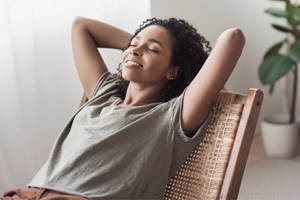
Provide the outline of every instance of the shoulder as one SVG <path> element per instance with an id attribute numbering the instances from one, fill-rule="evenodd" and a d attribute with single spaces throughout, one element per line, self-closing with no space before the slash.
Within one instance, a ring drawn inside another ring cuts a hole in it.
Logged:
<path id="1" fill-rule="evenodd" d="M 115 90 L 115 91 L 118 90 L 118 85 L 119 87 L 120 80 L 115 74 L 111 74 L 111 73 L 107 71 L 100 77 L 93 91 L 91 98 L 95 96 L 102 95 L 108 92 Z"/>

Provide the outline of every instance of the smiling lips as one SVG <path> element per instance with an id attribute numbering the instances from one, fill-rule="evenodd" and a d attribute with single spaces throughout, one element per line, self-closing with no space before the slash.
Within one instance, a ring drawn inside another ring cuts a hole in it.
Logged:
<path id="1" fill-rule="evenodd" d="M 131 66 L 129 65 L 133 66 L 131 65 L 139 67 L 144 67 L 142 65 L 136 62 L 131 60 L 128 60 L 125 62 L 125 66 Z"/>

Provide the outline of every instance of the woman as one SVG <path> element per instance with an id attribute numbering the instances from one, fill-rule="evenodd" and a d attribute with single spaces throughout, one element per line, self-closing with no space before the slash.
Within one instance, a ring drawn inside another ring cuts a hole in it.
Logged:
<path id="1" fill-rule="evenodd" d="M 79 17 L 74 20 L 72 32 L 72 41 L 75 64 L 86 95 L 89 100 L 72 118 L 57 139 L 48 160 L 29 185 L 29 190 L 15 190 L 8 193 L 7 197 L 34 193 L 38 194 L 38 198 L 50 198 L 49 195 L 59 195 L 55 198 L 66 199 L 85 199 L 120 198 L 159 199 L 163 198 L 165 186 L 169 178 L 173 176 L 188 155 L 201 138 L 205 130 L 212 102 L 217 94 L 223 87 L 234 68 L 244 46 L 245 40 L 242 31 L 236 28 L 226 30 L 220 35 L 214 48 L 208 56 L 210 49 L 209 44 L 204 37 L 199 35 L 194 28 L 185 21 L 172 18 L 163 20 L 153 18 L 144 22 L 134 35 L 104 23 L 90 19 Z M 118 49 L 123 50 L 119 76 L 110 75 L 97 47 Z"/>

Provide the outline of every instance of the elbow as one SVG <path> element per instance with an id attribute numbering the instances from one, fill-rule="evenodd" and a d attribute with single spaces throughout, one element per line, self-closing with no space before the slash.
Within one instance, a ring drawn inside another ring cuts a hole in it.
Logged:
<path id="1" fill-rule="evenodd" d="M 237 28 L 234 28 L 234 33 L 235 37 L 237 37 L 240 42 L 244 45 L 246 43 L 246 39 L 244 34 L 241 29 Z"/>
<path id="2" fill-rule="evenodd" d="M 244 44 L 245 46 L 246 39 L 244 35 L 244 34 L 241 29 L 237 28 L 232 28 L 225 30 L 220 36 L 218 39 L 225 41 L 230 42 L 230 44 L 239 46 L 243 48 Z"/>
<path id="3" fill-rule="evenodd" d="M 75 25 L 81 23 L 84 19 L 84 17 L 78 16 L 74 18 L 73 21 L 73 25 Z"/>
<path id="4" fill-rule="evenodd" d="M 88 34 L 89 32 L 88 23 L 88 19 L 83 17 L 77 16 L 79 17 L 74 18 L 73 22 L 72 23 L 72 28 L 71 30 L 72 38 L 75 37 L 75 38 L 82 37 L 84 35 Z"/>
<path id="5" fill-rule="evenodd" d="M 72 23 L 72 29 L 81 28 L 85 26 L 85 24 L 86 18 L 80 16 L 76 16 L 78 17 L 75 17 Z"/>
<path id="6" fill-rule="evenodd" d="M 245 45 L 246 41 L 245 35 L 244 34 L 242 30 L 238 28 L 232 28 L 228 30 L 229 34 L 228 32 L 231 41 L 236 43 L 243 47 Z"/>

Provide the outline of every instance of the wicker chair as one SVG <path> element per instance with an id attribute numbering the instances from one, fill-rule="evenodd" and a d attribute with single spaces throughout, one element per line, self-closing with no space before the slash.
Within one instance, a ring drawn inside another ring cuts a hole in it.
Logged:
<path id="1" fill-rule="evenodd" d="M 263 93 L 257 89 L 249 89 L 248 94 L 244 95 L 225 91 L 220 92 L 213 106 L 213 114 L 205 135 L 203 141 L 196 147 L 176 174 L 169 182 L 165 191 L 165 200 L 175 199 L 178 200 L 201 199 L 237 199 L 238 194 L 242 178 L 250 148 L 258 117 L 263 99 Z"/>
<path id="2" fill-rule="evenodd" d="M 166 187 L 165 194 L 165 200 L 169 200 L 173 199 L 178 200 L 219 199 L 237 199 L 238 194 L 241 182 L 248 156 L 252 140 L 263 99 L 263 93 L 258 89 L 249 89 L 248 94 L 246 95 L 225 91 L 221 91 L 215 101 L 213 107 L 213 113 L 204 138 L 196 147 L 179 170 L 174 177 L 172 177 Z M 86 97 L 82 97 L 81 105 L 86 101 Z"/>

